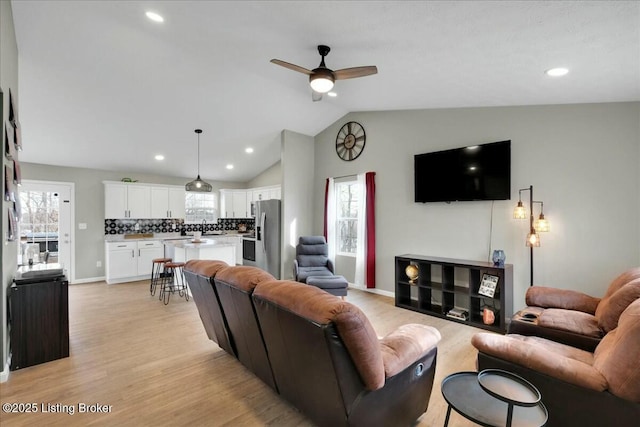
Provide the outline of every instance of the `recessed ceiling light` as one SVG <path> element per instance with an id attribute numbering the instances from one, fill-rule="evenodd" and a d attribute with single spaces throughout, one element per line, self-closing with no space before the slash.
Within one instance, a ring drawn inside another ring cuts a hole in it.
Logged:
<path id="1" fill-rule="evenodd" d="M 158 154 L 160 155 L 156 155 L 155 158 L 155 160 L 161 161 L 165 159 L 164 155 Z"/>
<path id="2" fill-rule="evenodd" d="M 254 149 L 250 147 L 249 147 L 245 149 L 245 152 L 250 154 L 251 153 L 255 152 L 254 151 Z"/>
<path id="3" fill-rule="evenodd" d="M 548 76 L 557 77 L 566 75 L 570 71 L 566 68 L 554 68 L 550 69 L 545 71 L 545 72 Z"/>
<path id="4" fill-rule="evenodd" d="M 475 150 L 479 148 L 479 146 L 477 145 L 473 145 L 475 146 L 469 146 L 465 148 L 468 150 Z"/>
<path id="5" fill-rule="evenodd" d="M 230 170 L 234 168 L 235 167 L 231 164 L 227 164 L 226 166 L 227 167 L 225 168 Z"/>
<path id="6" fill-rule="evenodd" d="M 164 18 L 160 15 L 154 12 L 148 11 L 147 10 L 146 15 L 150 20 L 151 20 L 155 22 L 160 22 L 158 23 L 164 22 Z"/>
<path id="7" fill-rule="evenodd" d="M 326 94 L 331 97 L 336 97 L 337 95 L 337 93 L 332 91 L 331 91 Z"/>

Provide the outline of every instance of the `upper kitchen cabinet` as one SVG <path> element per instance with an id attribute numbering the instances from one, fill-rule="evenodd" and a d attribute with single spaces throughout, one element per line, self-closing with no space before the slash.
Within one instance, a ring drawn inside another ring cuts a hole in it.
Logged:
<path id="1" fill-rule="evenodd" d="M 226 218 L 246 218 L 250 217 L 250 212 L 248 211 L 247 194 L 247 190 L 240 190 L 235 189 L 231 190 L 220 190 L 221 198 L 221 217 Z"/>
<path id="2" fill-rule="evenodd" d="M 185 192 L 184 187 L 151 187 L 151 218 L 176 218 L 180 219 L 185 218 Z"/>
<path id="3" fill-rule="evenodd" d="M 151 194 L 150 187 L 136 184 L 120 183 L 105 183 L 105 219 L 136 218 L 150 218 Z"/>

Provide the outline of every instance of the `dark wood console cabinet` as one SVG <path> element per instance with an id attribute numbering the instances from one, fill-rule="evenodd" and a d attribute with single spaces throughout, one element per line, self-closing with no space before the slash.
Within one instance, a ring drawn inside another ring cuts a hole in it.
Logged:
<path id="1" fill-rule="evenodd" d="M 62 358 L 69 356 L 68 284 L 64 276 L 47 281 L 23 284 L 13 284 L 10 288 L 9 300 L 11 361 L 10 369 L 14 370 Z"/>
<path id="2" fill-rule="evenodd" d="M 506 333 L 507 323 L 512 317 L 513 303 L 513 265 L 507 264 L 503 267 L 496 267 L 492 263 L 407 254 L 395 257 L 395 306 L 404 308 L 489 330 Z M 478 293 L 484 274 L 499 277 L 494 297 L 488 297 Z M 469 312 L 466 320 L 453 319 L 446 314 L 454 308 L 460 308 Z M 495 322 L 490 325 L 484 323 L 482 314 L 485 307 L 491 308 L 495 314 Z M 414 265 L 418 268 L 419 276 L 412 284 L 405 271 L 409 265 Z"/>

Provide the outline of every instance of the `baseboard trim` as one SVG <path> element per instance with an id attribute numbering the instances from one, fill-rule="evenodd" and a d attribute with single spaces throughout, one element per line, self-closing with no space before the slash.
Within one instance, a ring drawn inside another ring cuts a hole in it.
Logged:
<path id="1" fill-rule="evenodd" d="M 70 283 L 73 284 L 80 284 L 97 282 L 101 281 L 105 281 L 105 276 L 103 276 L 99 277 L 87 278 L 81 279 L 77 279 Z"/>
<path id="2" fill-rule="evenodd" d="M 4 370 L 0 372 L 0 383 L 3 383 L 7 381 L 9 377 L 10 367 L 8 360 L 7 363 L 5 365 Z"/>
<path id="3" fill-rule="evenodd" d="M 349 282 L 349 287 L 352 288 L 371 293 L 385 296 L 393 298 L 395 298 L 395 293 L 390 291 L 383 290 L 374 288 L 367 288 L 363 286 L 350 283 Z"/>

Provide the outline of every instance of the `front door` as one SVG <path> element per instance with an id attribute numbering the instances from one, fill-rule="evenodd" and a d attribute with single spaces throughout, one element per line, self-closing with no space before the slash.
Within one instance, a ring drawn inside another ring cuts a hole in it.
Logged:
<path id="1" fill-rule="evenodd" d="M 19 224 L 21 241 L 18 264 L 27 264 L 31 258 L 31 262 L 57 262 L 65 269 L 70 282 L 74 281 L 72 234 L 72 208 L 73 184 L 55 182 L 23 180 L 22 184 L 19 189 L 20 194 L 21 216 Z M 31 251 L 25 251 L 26 245 L 30 245 Z M 25 252 L 29 252 L 29 256 L 25 256 Z M 34 255 L 36 251 L 38 255 Z"/>

